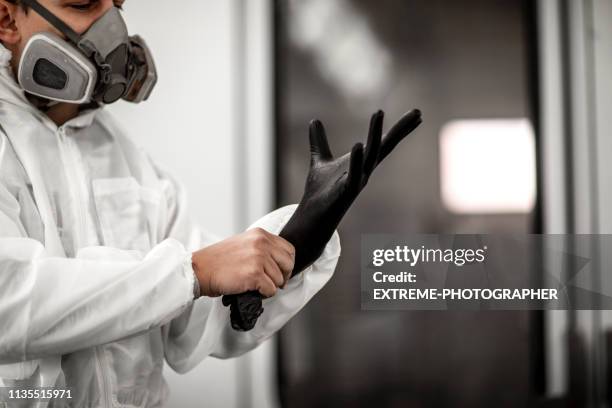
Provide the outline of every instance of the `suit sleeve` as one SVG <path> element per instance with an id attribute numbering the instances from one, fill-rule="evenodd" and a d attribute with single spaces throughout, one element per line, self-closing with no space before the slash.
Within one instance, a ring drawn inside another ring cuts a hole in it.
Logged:
<path id="1" fill-rule="evenodd" d="M 265 311 L 260 317 L 254 329 L 247 332 L 239 332 L 232 329 L 230 323 L 229 308 L 223 306 L 220 298 L 200 297 L 179 316 L 163 327 L 164 344 L 166 361 L 176 371 L 182 373 L 187 372 L 208 356 L 223 358 L 235 357 L 252 350 L 275 333 L 307 304 L 310 299 L 326 284 L 333 275 L 340 253 L 340 243 L 337 231 L 328 243 L 322 255 L 315 263 L 295 277 L 273 297 L 263 301 Z M 186 197 L 182 188 L 169 176 L 160 170 L 160 176 L 165 184 L 165 191 L 171 215 L 167 236 L 181 242 L 192 251 L 208 246 L 218 241 L 214 236 L 204 233 L 190 222 L 187 210 Z M 277 235 L 291 217 L 297 206 L 293 205 L 279 209 L 265 216 L 253 224 L 250 228 L 259 227 Z"/>
<path id="2" fill-rule="evenodd" d="M 74 352 L 81 349 L 122 339 L 164 325 L 183 312 L 193 303 L 194 278 L 191 263 L 191 254 L 180 241 L 169 237 L 145 254 L 106 247 L 93 247 L 82 249 L 75 258 L 50 257 L 42 243 L 25 235 L 26 230 L 20 217 L 20 202 L 0 183 L 0 364 L 11 364 Z"/>

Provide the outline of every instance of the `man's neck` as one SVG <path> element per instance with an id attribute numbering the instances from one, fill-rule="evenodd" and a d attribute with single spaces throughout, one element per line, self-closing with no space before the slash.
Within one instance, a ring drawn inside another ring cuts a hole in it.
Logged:
<path id="1" fill-rule="evenodd" d="M 61 126 L 70 120 L 78 116 L 79 112 L 79 105 L 74 104 L 62 103 L 57 103 L 49 108 L 45 113 L 57 126 Z"/>

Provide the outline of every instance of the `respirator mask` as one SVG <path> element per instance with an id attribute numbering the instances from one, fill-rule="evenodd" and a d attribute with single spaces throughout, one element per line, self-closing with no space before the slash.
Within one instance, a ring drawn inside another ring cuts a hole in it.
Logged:
<path id="1" fill-rule="evenodd" d="M 35 34 L 27 43 L 21 57 L 18 72 L 18 82 L 26 92 L 49 100 L 79 104 L 94 102 L 109 104 L 121 99 L 134 103 L 138 103 L 148 99 L 157 81 L 157 74 L 153 58 L 145 42 L 138 36 L 129 36 L 126 24 L 117 8 L 113 7 L 101 17 L 81 36 L 36 0 L 21 0 L 64 35 L 66 40 L 53 33 L 43 32 Z"/>

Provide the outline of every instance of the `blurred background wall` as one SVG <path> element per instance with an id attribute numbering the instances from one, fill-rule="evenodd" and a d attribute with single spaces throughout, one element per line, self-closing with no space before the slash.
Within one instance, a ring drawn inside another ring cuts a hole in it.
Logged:
<path id="1" fill-rule="evenodd" d="M 151 99 L 139 106 L 121 103 L 110 107 L 132 139 L 183 183 L 188 193 L 192 218 L 205 229 L 222 237 L 239 232 L 272 208 L 272 194 L 273 142 L 271 112 L 271 15 L 269 2 L 260 0 L 188 0 L 177 2 L 164 1 L 128 0 L 124 6 L 124 13 L 131 33 L 141 33 L 153 50 L 160 78 L 158 85 Z M 187 375 L 177 375 L 168 366 L 164 371 L 172 392 L 168 407 L 223 407 L 274 406 L 276 392 L 273 388 L 273 344 L 268 344 L 242 358 L 225 361 L 209 358 Z"/>

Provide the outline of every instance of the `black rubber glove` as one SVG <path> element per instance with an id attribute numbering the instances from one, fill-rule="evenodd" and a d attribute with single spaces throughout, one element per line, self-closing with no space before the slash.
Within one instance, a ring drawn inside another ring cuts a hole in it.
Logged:
<path id="1" fill-rule="evenodd" d="M 364 151 L 363 143 L 357 143 L 350 152 L 338 158 L 334 158 L 329 147 L 324 127 L 320 121 L 314 119 L 310 125 L 310 147 L 311 155 L 310 168 L 303 196 L 296 210 L 279 235 L 295 246 L 296 254 L 293 276 L 305 269 L 318 259 L 345 214 L 365 186 L 374 170 L 406 136 L 419 126 L 422 121 L 420 110 L 413 110 L 402 117 L 383 139 L 382 134 L 384 113 L 380 111 L 374 114 L 371 119 L 367 143 Z M 231 307 L 231 322 L 234 329 L 244 332 L 252 329 L 263 311 L 261 294 L 255 290 L 244 294 L 223 296 L 223 304 Z"/>

